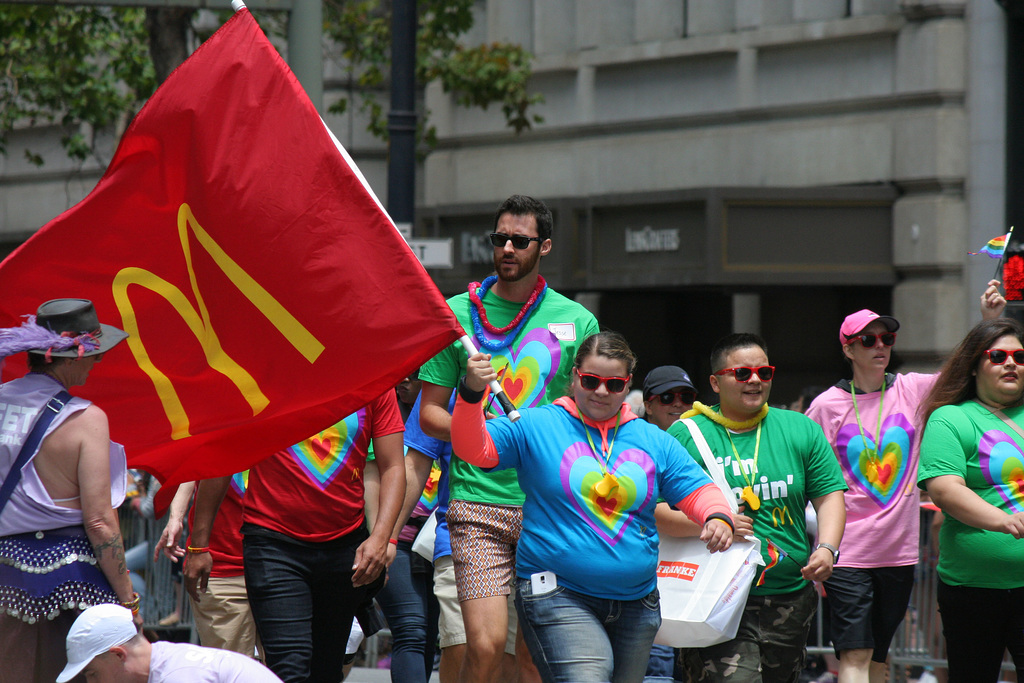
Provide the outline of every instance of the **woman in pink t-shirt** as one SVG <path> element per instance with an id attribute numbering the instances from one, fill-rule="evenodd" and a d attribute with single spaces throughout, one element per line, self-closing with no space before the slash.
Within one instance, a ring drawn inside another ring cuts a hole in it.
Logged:
<path id="1" fill-rule="evenodd" d="M 842 680 L 877 683 L 885 681 L 888 648 L 906 612 L 914 582 L 914 570 L 919 554 L 920 498 L 916 481 L 922 423 L 919 409 L 938 376 L 918 373 L 895 374 L 886 372 L 900 325 L 895 318 L 864 309 L 846 316 L 838 334 L 844 356 L 851 363 L 852 379 L 838 382 L 815 399 L 805 414 L 821 426 L 839 461 L 849 489 L 846 494 L 847 519 L 841 555 L 825 587 L 831 620 L 831 638 L 838 660 Z M 998 291 L 998 281 L 991 281 L 981 299 L 982 315 L 987 318 L 999 317 L 1006 303 Z"/>

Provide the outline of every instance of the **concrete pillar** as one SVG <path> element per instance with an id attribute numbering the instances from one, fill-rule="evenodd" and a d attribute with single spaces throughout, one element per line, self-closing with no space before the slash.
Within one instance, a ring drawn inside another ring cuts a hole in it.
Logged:
<path id="1" fill-rule="evenodd" d="M 323 25 L 321 0 L 294 0 L 288 23 L 288 61 L 289 65 L 317 110 L 323 115 L 323 58 L 321 44 Z"/>
<path id="2" fill-rule="evenodd" d="M 1009 226 L 1005 224 L 1005 203 L 1006 73 L 1005 69 L 1006 41 L 1006 20 L 1003 9 L 996 3 L 985 0 L 972 0 L 967 5 L 968 20 L 967 81 L 970 85 L 967 92 L 966 105 L 968 111 L 967 212 L 965 250 L 976 251 L 990 239 L 1007 231 Z M 980 320 L 977 299 L 994 270 L 994 261 L 986 258 L 963 256 L 967 266 L 963 291 L 970 323 Z"/>
<path id="3" fill-rule="evenodd" d="M 580 292 L 575 295 L 574 300 L 585 308 L 600 320 L 600 316 L 601 292 Z"/>

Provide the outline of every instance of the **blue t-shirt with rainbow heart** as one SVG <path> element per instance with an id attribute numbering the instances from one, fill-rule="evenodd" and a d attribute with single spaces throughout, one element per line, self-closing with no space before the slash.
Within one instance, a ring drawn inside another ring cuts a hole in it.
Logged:
<path id="1" fill-rule="evenodd" d="M 642 598 L 655 589 L 658 541 L 653 511 L 660 496 L 675 504 L 711 481 L 682 445 L 657 427 L 639 419 L 631 419 L 608 431 L 611 447 L 607 467 L 617 486 L 603 485 L 605 466 L 591 446 L 591 441 L 601 450 L 601 434 L 558 405 L 550 405 L 522 411 L 522 418 L 514 424 L 506 418 L 487 420 L 486 427 L 501 457 L 495 469 L 515 468 L 525 497 L 523 527 L 516 553 L 516 573 L 521 579 L 543 571 L 553 571 L 559 584 L 580 593 L 606 599 L 633 600 Z"/>

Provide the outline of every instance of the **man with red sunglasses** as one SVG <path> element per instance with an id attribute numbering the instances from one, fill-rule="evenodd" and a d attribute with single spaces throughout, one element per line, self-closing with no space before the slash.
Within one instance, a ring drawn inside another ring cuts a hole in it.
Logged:
<path id="1" fill-rule="evenodd" d="M 882 683 L 886 677 L 886 660 L 889 646 L 909 604 L 919 550 L 919 493 L 916 486 L 921 424 L 918 410 L 938 376 L 918 373 L 895 374 L 886 372 L 900 325 L 895 318 L 864 309 L 846 316 L 840 328 L 839 339 L 844 356 L 851 365 L 853 379 L 841 381 L 815 398 L 805 414 L 820 424 L 843 471 L 849 489 L 845 497 L 847 518 L 842 559 L 825 584 L 831 620 L 831 639 L 839 661 L 839 679 L 856 683 Z M 994 279 L 980 298 L 983 318 L 998 318 L 1006 304 L 999 293 Z"/>
<path id="2" fill-rule="evenodd" d="M 693 410 L 667 430 L 693 455 L 702 452 L 697 440 L 703 441 L 723 467 L 725 479 L 738 499 L 740 513 L 735 516 L 736 542 L 751 534 L 760 540 L 763 554 L 769 562 L 750 591 L 736 635 L 732 640 L 700 649 L 686 660 L 688 667 L 702 670 L 696 679 L 716 683 L 750 683 L 796 681 L 804 663 L 806 637 L 817 605 L 817 595 L 811 583 L 829 578 L 843 533 L 845 514 L 843 492 L 846 488 L 840 469 L 820 428 L 799 412 L 768 408 L 775 368 L 769 363 L 765 341 L 755 334 L 731 334 L 718 342 L 711 353 L 711 388 L 719 395 L 720 405 L 711 407 L 696 402 Z M 819 542 L 813 547 L 808 543 L 804 510 L 810 501 L 819 517 Z"/>

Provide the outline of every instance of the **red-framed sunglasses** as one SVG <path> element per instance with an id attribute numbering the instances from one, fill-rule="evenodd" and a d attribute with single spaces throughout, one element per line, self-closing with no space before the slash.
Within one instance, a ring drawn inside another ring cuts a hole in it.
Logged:
<path id="1" fill-rule="evenodd" d="M 851 343 L 858 339 L 864 348 L 872 348 L 876 346 L 878 340 L 880 340 L 884 346 L 889 347 L 893 346 L 895 342 L 897 334 L 896 332 L 889 332 L 880 334 L 861 334 L 847 337 L 847 341 Z"/>
<path id="2" fill-rule="evenodd" d="M 714 373 L 716 375 L 723 375 L 732 373 L 737 381 L 742 382 L 749 382 L 755 373 L 761 381 L 767 382 L 772 380 L 775 370 L 775 366 L 766 365 L 757 367 L 749 367 L 741 366 L 723 369 Z"/>
<path id="3" fill-rule="evenodd" d="M 620 393 L 625 389 L 632 376 L 622 377 L 604 377 L 589 373 L 584 373 L 575 368 L 574 370 L 579 378 L 581 387 L 588 391 L 596 391 L 603 383 L 610 393 Z"/>
<path id="4" fill-rule="evenodd" d="M 1024 349 L 1013 350 L 1013 351 L 1001 349 L 989 349 L 984 352 L 988 357 L 989 361 L 994 365 L 1001 365 L 1005 364 L 1008 358 L 1012 357 L 1014 364 L 1019 365 L 1024 365 Z"/>

